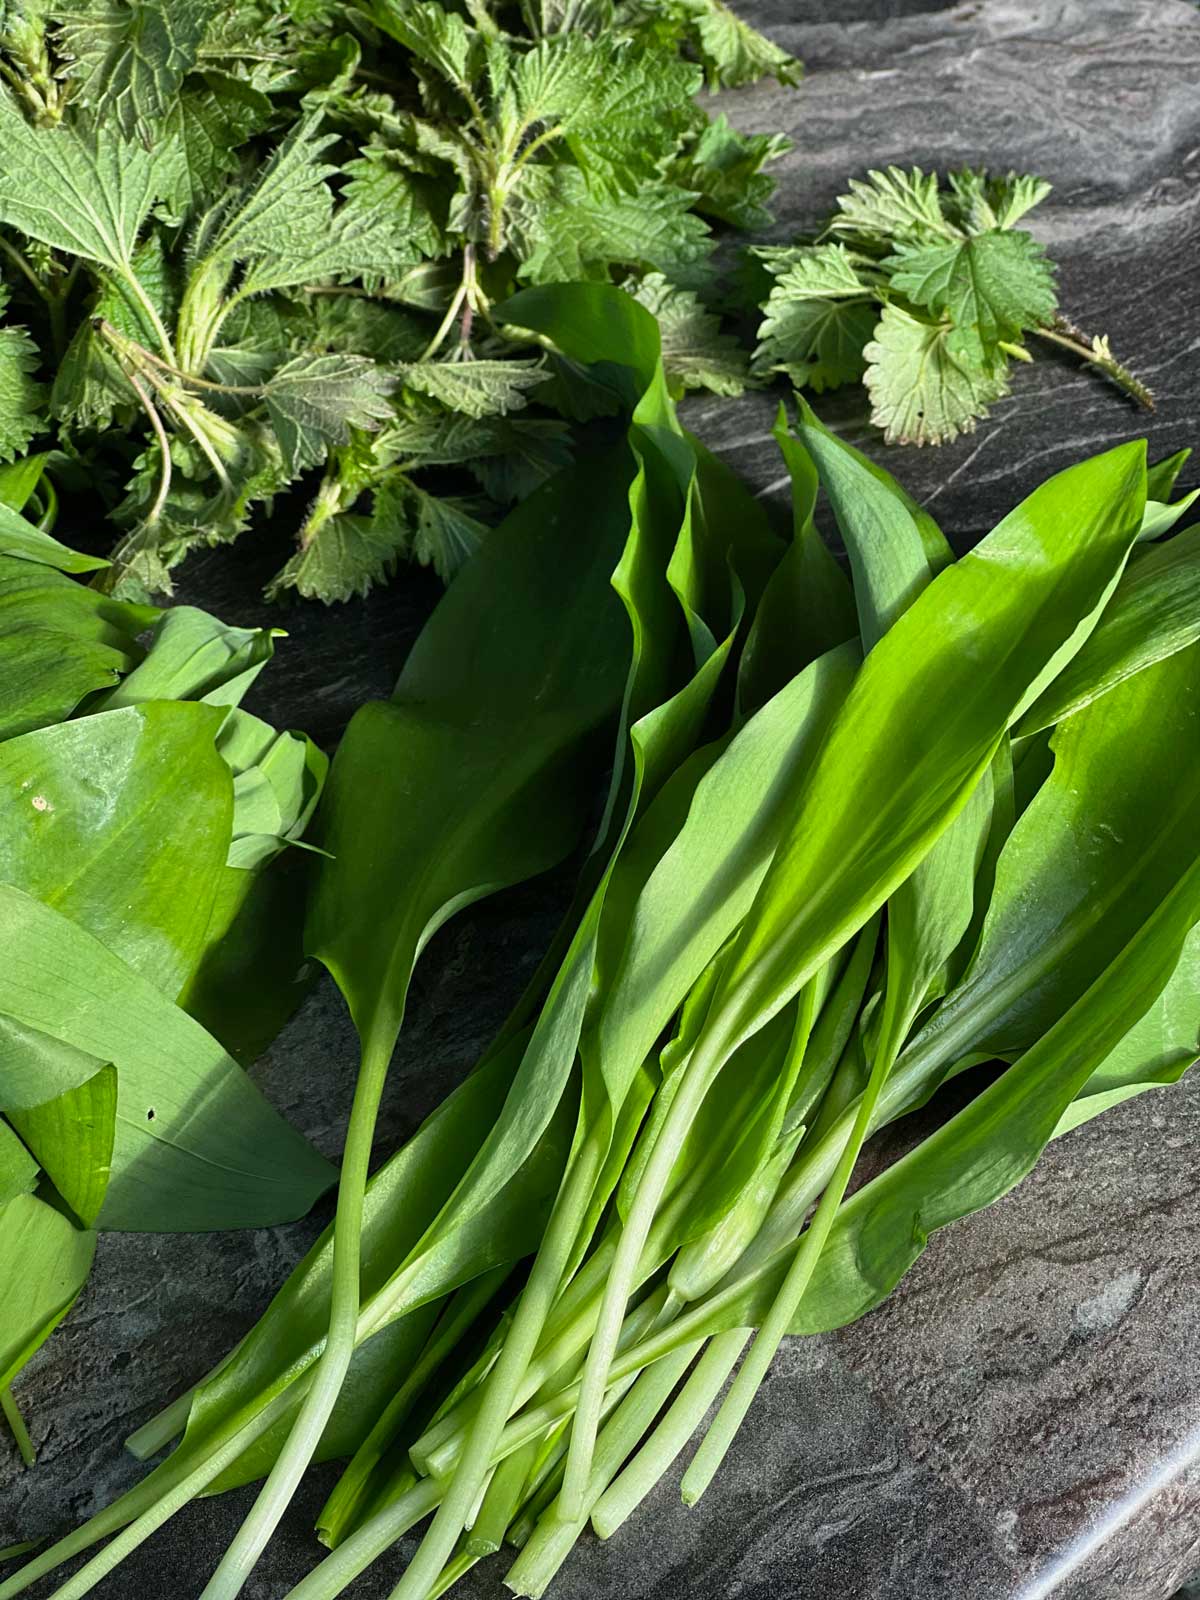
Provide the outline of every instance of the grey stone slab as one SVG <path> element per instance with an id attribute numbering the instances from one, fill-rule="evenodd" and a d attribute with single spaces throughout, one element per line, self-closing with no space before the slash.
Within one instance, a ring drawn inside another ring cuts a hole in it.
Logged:
<path id="1" fill-rule="evenodd" d="M 1200 1286 L 1196 1269 L 1200 1082 L 1130 1102 L 1053 1147 L 1028 1181 L 993 1209 L 938 1236 L 890 1302 L 853 1329 L 785 1349 L 723 1476 L 696 1509 L 680 1507 L 675 1476 L 609 1545 L 585 1541 L 557 1590 L 575 1600 L 1032 1600 L 1050 1584 L 1061 1600 L 1165 1600 L 1200 1563 L 1200 1467 L 1188 1458 L 1200 1430 Z M 996 0 L 954 7 L 880 0 L 757 0 L 756 16 L 811 67 L 796 94 L 760 88 L 721 101 L 743 127 L 789 130 L 798 147 L 783 166 L 777 239 L 817 225 L 848 176 L 882 163 L 981 161 L 1043 172 L 1057 187 L 1035 225 L 1061 263 L 1063 300 L 1079 323 L 1104 331 L 1160 392 L 1159 414 L 1146 420 L 1097 379 L 1053 355 L 1016 374 L 1014 392 L 973 437 L 937 451 L 882 450 L 856 394 L 822 398 L 821 413 L 884 460 L 965 547 L 1053 469 L 1141 431 L 1158 455 L 1200 439 L 1200 331 L 1196 283 L 1200 210 L 1200 10 L 1182 0 Z M 186 1238 L 106 1237 L 84 1298 L 21 1382 L 42 1460 L 26 1474 L 0 1449 L 0 1542 L 64 1531 L 138 1477 L 119 1441 L 247 1330 L 329 1212 L 284 1229 Z M 379 1153 L 392 1149 L 467 1068 L 525 980 L 566 892 L 561 878 L 483 906 L 441 932 L 424 958 L 383 1113 Z M 290 609 L 278 664 L 256 697 L 259 710 L 332 742 L 359 701 L 387 691 L 437 588 L 409 572 L 364 604 Z M 270 1096 L 330 1154 L 338 1151 L 353 1082 L 355 1043 L 337 993 L 323 984 L 254 1073 Z M 102 1594 L 192 1600 L 249 1503 L 249 1491 L 189 1507 L 110 1581 Z M 198 558 L 187 570 L 181 595 L 243 622 L 282 620 L 251 597 L 281 561 L 282 533 Z M 768 440 L 777 395 L 689 404 L 689 421 L 767 496 L 780 499 L 779 469 Z M 308 1529 L 333 1476 L 326 1470 L 307 1483 L 246 1592 L 249 1600 L 280 1600 L 315 1552 Z M 385 1600 L 402 1566 L 402 1549 L 354 1588 L 361 1600 Z M 475 1600 L 504 1593 L 491 1566 L 476 1571 L 461 1592 Z"/>

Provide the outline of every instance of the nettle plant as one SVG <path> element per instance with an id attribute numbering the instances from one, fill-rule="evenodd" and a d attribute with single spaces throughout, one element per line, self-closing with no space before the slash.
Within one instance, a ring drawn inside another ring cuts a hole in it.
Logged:
<path id="1" fill-rule="evenodd" d="M 331 600 L 364 591 L 405 554 L 452 574 L 493 519 L 569 458 L 573 424 L 611 406 L 602 389 L 506 323 L 498 308 L 517 286 L 580 279 L 620 282 L 648 300 L 666 327 L 674 383 L 737 391 L 748 361 L 707 307 L 714 225 L 751 226 L 764 221 L 772 181 L 761 171 L 787 141 L 740 135 L 696 106 L 695 92 L 771 74 L 793 83 L 798 66 L 716 0 L 443 6 L 432 0 L 375 0 L 359 5 L 147 1 L 126 7 L 11 0 L 0 11 L 0 263 L 10 299 L 0 333 L 0 458 L 46 441 L 104 497 L 120 538 L 108 582 L 121 589 L 166 589 L 171 569 L 196 545 L 229 541 L 266 516 L 280 492 L 299 487 L 298 549 L 270 586 Z"/>

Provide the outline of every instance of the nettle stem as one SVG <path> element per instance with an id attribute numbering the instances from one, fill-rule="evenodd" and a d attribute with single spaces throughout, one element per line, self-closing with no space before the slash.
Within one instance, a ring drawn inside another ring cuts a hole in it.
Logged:
<path id="1" fill-rule="evenodd" d="M 1107 335 L 1089 336 L 1065 317 L 1057 316 L 1052 324 L 1033 330 L 1038 337 L 1067 350 L 1103 373 L 1120 389 L 1148 411 L 1153 412 L 1155 408 L 1154 396 L 1148 386 L 1114 356 Z"/>

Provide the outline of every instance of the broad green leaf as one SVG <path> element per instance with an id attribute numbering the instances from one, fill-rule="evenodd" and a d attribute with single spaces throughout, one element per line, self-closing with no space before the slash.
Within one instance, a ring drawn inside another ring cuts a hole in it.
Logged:
<path id="1" fill-rule="evenodd" d="M 0 1206 L 6 1205 L 12 1198 L 32 1191 L 38 1176 L 38 1165 L 16 1134 L 6 1123 L 0 1120 Z"/>
<path id="2" fill-rule="evenodd" d="M 83 1085 L 101 1070 L 105 1064 L 93 1056 L 35 1029 L 19 1023 L 11 1016 L 0 1014 L 0 1112 L 33 1110 L 51 1097 L 63 1095 Z"/>
<path id="3" fill-rule="evenodd" d="M 275 639 L 284 635 L 283 629 L 246 629 L 228 625 L 198 608 L 180 605 L 163 612 L 146 658 L 95 709 L 113 709 L 151 700 L 190 699 L 216 706 L 237 706 L 273 654 Z"/>
<path id="4" fill-rule="evenodd" d="M 0 976 L 0 1014 L 118 1069 L 118 1105 L 113 1173 L 98 1223 L 104 1229 L 188 1232 L 208 1228 L 269 1225 L 304 1214 L 333 1178 L 333 1169 L 271 1109 L 240 1068 L 203 1029 L 144 978 L 63 915 L 9 885 L 0 885 L 0 932 L 7 955 Z"/>
<path id="5" fill-rule="evenodd" d="M 249 869 L 266 862 L 292 841 L 300 839 L 318 803 L 328 770 L 328 758 L 304 735 L 279 731 L 237 707 L 229 712 L 217 740 L 217 748 L 234 773 L 232 839 L 227 861 L 231 868 Z"/>
<path id="6" fill-rule="evenodd" d="M 22 512 L 42 480 L 48 452 L 29 455 L 0 467 L 0 503 L 13 511 Z"/>
<path id="7" fill-rule="evenodd" d="M 4 502 L 0 500 L 0 554 L 51 567 L 63 572 L 78 573 L 93 571 L 107 567 L 109 563 L 103 558 L 87 555 L 70 549 L 35 526 Z"/>
<path id="8" fill-rule="evenodd" d="M 1126 938 L 1109 966 L 1091 969 L 1096 976 L 1071 1009 L 1012 1066 L 945 1125 L 856 1194 L 840 1212 L 792 1331 L 806 1334 L 840 1326 L 865 1314 L 885 1297 L 922 1252 L 931 1232 L 992 1203 L 1016 1185 L 1032 1168 L 1074 1098 L 1130 1028 L 1160 996 L 1178 962 L 1181 950 L 1200 912 L 1200 861 L 1192 859 L 1147 916 L 1126 920 Z"/>
<path id="9" fill-rule="evenodd" d="M 1200 526 L 1186 530 L 1166 543 L 1135 554 L 1093 634 L 1064 672 L 1051 682 L 1017 725 L 1016 734 L 1030 735 L 1069 717 L 1128 678 L 1200 639 Z"/>
<path id="10" fill-rule="evenodd" d="M 87 1228 L 93 1225 L 101 1209 L 111 1172 L 117 1108 L 117 1078 L 115 1069 L 109 1064 L 82 1084 L 27 1110 L 8 1110 L 9 1117 L 73 1213 Z"/>
<path id="11" fill-rule="evenodd" d="M 87 1277 L 95 1250 L 96 1234 L 76 1229 L 60 1212 L 30 1194 L 11 1199 L 0 1211 L 0 1230 L 6 1246 L 0 1256 L 0 1387 L 7 1387 L 72 1307 Z"/>
<path id="12" fill-rule="evenodd" d="M 223 711 L 192 704 L 157 701 L 45 728 L 0 744 L 0 877 L 73 920 L 170 996 L 175 996 L 199 955 L 231 834 L 232 783 L 213 743 Z"/>
<path id="13" fill-rule="evenodd" d="M 1150 1088 L 1176 1082 L 1200 1057 L 1200 932 L 1194 927 L 1184 944 L 1180 961 L 1162 993 L 1091 1075 L 1056 1126 L 1056 1138 L 1106 1110 Z"/>
<path id="14" fill-rule="evenodd" d="M 1117 582 L 1141 519 L 1145 489 L 1144 447 L 1134 443 L 1060 473 L 1022 502 L 977 548 L 937 576 L 870 653 L 796 799 L 792 828 L 778 850 L 743 930 L 716 1003 L 725 1013 L 711 1049 L 731 1048 L 795 993 L 897 887 L 966 804 L 1009 726 L 1081 646 Z"/>
<path id="15" fill-rule="evenodd" d="M 1052 736 L 1053 769 L 1016 824 L 1000 856 L 979 948 L 961 983 L 906 1052 L 906 1068 L 914 1074 L 938 1061 L 945 1067 L 970 1051 L 1009 1056 L 1029 1047 L 1057 1021 L 1124 944 L 1131 926 L 1138 926 L 1162 900 L 1200 849 L 1200 755 L 1193 732 L 1200 703 L 1200 648 L 1177 654 L 1125 681 L 1101 700 L 1060 724 Z"/>

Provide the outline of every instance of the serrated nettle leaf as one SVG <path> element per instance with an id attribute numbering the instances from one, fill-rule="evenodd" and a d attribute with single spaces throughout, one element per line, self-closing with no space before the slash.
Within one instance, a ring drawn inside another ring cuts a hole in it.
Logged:
<path id="1" fill-rule="evenodd" d="M 963 169 L 948 174 L 956 211 L 963 226 L 973 232 L 1011 228 L 1030 210 L 1043 201 L 1051 191 L 1052 185 L 1040 178 L 1011 172 L 1003 177 L 991 175 L 981 170 Z"/>
<path id="2" fill-rule="evenodd" d="M 323 461 L 331 447 L 348 443 L 352 428 L 371 431 L 393 414 L 389 397 L 396 381 L 366 357 L 332 353 L 299 355 L 277 370 L 264 389 L 263 399 L 290 476 Z"/>
<path id="3" fill-rule="evenodd" d="M 989 407 L 1008 393 L 1008 378 L 1002 366 L 991 372 L 955 355 L 950 347 L 954 329 L 949 322 L 925 322 L 894 304 L 885 306 L 872 338 L 862 351 L 867 367 L 864 380 L 872 401 L 872 422 L 883 429 L 887 442 L 924 444 L 946 442 L 974 430 L 979 420 L 987 417 Z"/>
<path id="4" fill-rule="evenodd" d="M 305 598 L 318 599 L 327 604 L 349 600 L 356 595 L 366 595 L 373 586 L 386 580 L 405 551 L 403 543 L 398 543 L 394 526 L 378 523 L 370 515 L 349 513 L 330 516 L 287 562 L 266 588 L 266 598 L 277 599 L 290 588 Z"/>
<path id="5" fill-rule="evenodd" d="M 771 220 L 767 204 L 776 186 L 773 178 L 761 169 L 790 150 L 792 142 L 780 134 L 745 135 L 732 127 L 723 113 L 707 124 L 670 170 L 682 187 L 696 193 L 695 209 L 745 231 L 766 226 Z"/>
<path id="6" fill-rule="evenodd" d="M 663 363 L 669 379 L 688 389 L 700 388 L 735 397 L 743 391 L 749 379 L 749 358 L 736 336 L 723 332 L 719 317 L 707 309 L 695 292 L 672 285 L 662 274 L 646 274 L 632 290 L 634 296 L 658 321 Z"/>
<path id="7" fill-rule="evenodd" d="M 408 389 L 439 401 L 449 409 L 471 418 L 502 416 L 525 407 L 529 394 L 545 381 L 549 375 L 542 360 L 536 358 L 525 360 L 499 360 L 425 361 L 401 364 L 398 370 L 399 381 Z"/>
<path id="8" fill-rule="evenodd" d="M 1053 316 L 1057 303 L 1052 273 L 1041 246 L 1026 232 L 996 230 L 977 234 L 957 244 L 904 248 L 883 263 L 892 272 L 891 285 L 915 305 L 949 315 L 954 327 L 947 340 L 948 353 L 972 365 L 991 369 L 1004 361 L 997 345 L 1018 339 L 1022 331 L 1047 324 Z"/>
<path id="9" fill-rule="evenodd" d="M 948 223 L 942 210 L 936 173 L 926 174 L 916 167 L 907 172 L 893 165 L 885 171 L 871 170 L 866 180 L 851 179 L 848 193 L 838 198 L 839 211 L 829 225 L 833 234 L 860 240 L 869 245 L 892 247 L 898 240 L 922 244 L 958 238 L 958 230 Z"/>
<path id="10" fill-rule="evenodd" d="M 174 214 L 192 216 L 215 200 L 224 184 L 240 173 L 239 147 L 269 125 L 274 110 L 270 98 L 251 84 L 228 72 L 209 71 L 191 76 L 183 90 L 172 98 L 162 124 L 162 138 L 175 141 L 184 155 L 176 183 L 165 197 Z"/>
<path id="11" fill-rule="evenodd" d="M 127 277 L 133 275 L 132 259 L 138 238 L 155 202 L 168 193 L 177 181 L 182 156 L 176 144 L 161 143 L 149 151 L 139 141 L 85 135 L 69 127 L 36 130 L 28 125 L 6 96 L 0 99 L 0 138 L 7 158 L 0 179 L 0 221 L 47 245 L 94 262 Z"/>
<path id="12" fill-rule="evenodd" d="M 802 76 L 802 65 L 736 14 L 723 0 L 688 0 L 686 11 L 694 26 L 697 45 L 704 64 L 709 88 L 737 87 L 771 75 L 783 86 L 795 86 Z"/>
<path id="13" fill-rule="evenodd" d="M 419 563 L 432 566 L 443 580 L 448 582 L 477 551 L 488 532 L 488 527 L 474 515 L 469 503 L 459 499 L 434 495 L 409 481 L 394 486 L 385 485 L 375 494 L 374 517 L 394 517 L 408 522 L 406 552 Z"/>
<path id="14" fill-rule="evenodd" d="M 797 298 L 792 291 L 777 286 L 768 301 L 765 316 L 759 330 L 760 342 L 753 357 L 756 371 L 784 371 L 797 387 L 810 387 L 819 392 L 861 379 L 866 367 L 865 349 L 875 331 L 878 312 L 874 297 L 845 297 Z"/>
<path id="15" fill-rule="evenodd" d="M 210 18 L 218 8 L 215 0 L 127 0 L 124 4 L 76 0 L 57 11 L 56 44 L 68 63 L 67 73 L 79 101 L 93 111 L 97 122 L 115 126 L 127 138 L 140 137 L 147 141 L 168 113 L 186 74 L 194 67 Z"/>
<path id="16" fill-rule="evenodd" d="M 198 251 L 204 259 L 231 264 L 261 255 L 286 259 L 297 243 L 322 238 L 329 226 L 333 200 L 326 181 L 337 170 L 321 159 L 337 137 L 320 131 L 320 116 L 308 115 L 295 124 L 243 194 L 229 202 L 204 226 Z"/>
<path id="17" fill-rule="evenodd" d="M 397 40 L 421 60 L 457 85 L 469 82 L 474 76 L 473 58 L 478 40 L 461 15 L 446 9 L 436 0 L 414 6 L 406 0 L 372 0 L 365 10 L 377 26 Z"/>
<path id="18" fill-rule="evenodd" d="M 46 425 L 45 407 L 46 389 L 34 376 L 41 359 L 34 341 L 24 329 L 15 327 L 0 327 L 0 462 L 11 462 L 25 451 L 31 441 Z"/>

